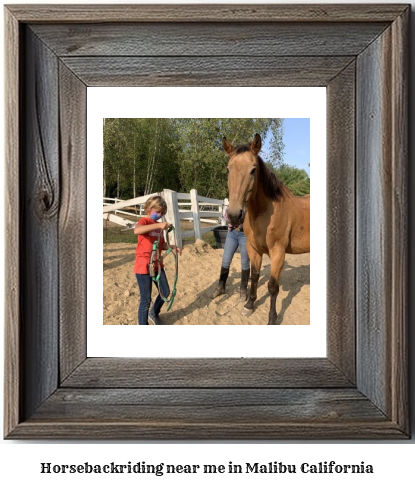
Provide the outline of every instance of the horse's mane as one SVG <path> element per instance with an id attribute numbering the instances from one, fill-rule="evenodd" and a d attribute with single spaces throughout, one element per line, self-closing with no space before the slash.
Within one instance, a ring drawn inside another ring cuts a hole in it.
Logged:
<path id="1" fill-rule="evenodd" d="M 273 200 L 277 201 L 283 196 L 284 184 L 277 178 L 276 174 L 267 167 L 261 157 L 257 155 L 258 167 L 259 172 L 259 176 L 265 195 L 269 198 Z M 250 151 L 250 145 L 237 145 L 234 150 L 234 154 L 241 154 Z"/>

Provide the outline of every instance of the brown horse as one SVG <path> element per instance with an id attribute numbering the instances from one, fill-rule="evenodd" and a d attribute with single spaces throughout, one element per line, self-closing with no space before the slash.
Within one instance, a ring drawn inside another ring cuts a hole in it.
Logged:
<path id="1" fill-rule="evenodd" d="M 243 222 L 244 231 L 247 237 L 247 249 L 251 264 L 251 287 L 248 301 L 244 307 L 244 313 L 248 315 L 254 311 L 254 303 L 257 297 L 257 288 L 262 261 L 262 257 L 264 253 L 270 257 L 271 265 L 271 275 L 268 285 L 270 296 L 269 324 L 273 325 L 277 323 L 276 301 L 279 291 L 279 280 L 284 263 L 285 253 L 298 254 L 310 252 L 310 196 L 298 197 L 293 195 L 287 188 L 265 164 L 258 154 L 261 149 L 261 138 L 257 133 L 251 145 L 241 145 L 235 147 L 224 138 L 222 142 L 225 152 L 230 156 L 228 166 L 228 180 L 229 198 L 228 217 L 233 226 Z"/>

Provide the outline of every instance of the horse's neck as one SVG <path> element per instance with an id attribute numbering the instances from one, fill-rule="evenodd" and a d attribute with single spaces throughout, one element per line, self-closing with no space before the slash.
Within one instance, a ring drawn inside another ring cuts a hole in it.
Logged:
<path id="1" fill-rule="evenodd" d="M 248 209 L 251 215 L 258 215 L 267 211 L 267 210 L 272 204 L 272 200 L 266 196 L 263 190 L 262 186 L 258 185 L 258 186 L 248 202 Z"/>

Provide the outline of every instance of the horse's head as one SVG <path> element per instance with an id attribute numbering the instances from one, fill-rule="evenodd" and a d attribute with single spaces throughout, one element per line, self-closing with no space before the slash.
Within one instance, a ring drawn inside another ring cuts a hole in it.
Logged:
<path id="1" fill-rule="evenodd" d="M 244 219 L 247 207 L 248 200 L 255 191 L 256 183 L 256 177 L 258 162 L 257 155 L 261 149 L 261 137 L 257 133 L 250 145 L 234 146 L 230 143 L 224 137 L 222 141 L 225 152 L 230 156 L 228 164 L 228 185 L 229 197 L 228 218 L 232 225 L 238 225 L 242 223 Z"/>

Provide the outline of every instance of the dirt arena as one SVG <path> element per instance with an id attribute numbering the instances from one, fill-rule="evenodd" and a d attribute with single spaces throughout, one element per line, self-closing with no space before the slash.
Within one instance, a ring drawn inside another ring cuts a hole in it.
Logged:
<path id="1" fill-rule="evenodd" d="M 211 298 L 218 281 L 223 253 L 223 249 L 215 249 L 203 241 L 196 241 L 196 244 L 186 244 L 179 259 L 179 276 L 177 284 L 177 294 L 169 313 L 165 304 L 160 316 L 165 324 L 206 325 L 256 325 L 268 324 L 269 298 L 267 286 L 270 272 L 269 258 L 265 255 L 258 286 L 258 297 L 253 314 L 246 318 L 241 312 L 244 304 L 239 302 L 240 269 L 240 254 L 236 253 L 232 262 L 225 294 L 212 300 Z M 133 269 L 136 244 L 113 243 L 104 245 L 103 280 L 103 324 L 115 325 L 137 324 L 137 309 L 139 301 L 139 292 Z M 293 325 L 310 324 L 310 253 L 300 255 L 287 255 L 280 283 L 280 291 L 277 301 L 278 324 Z M 167 276 L 172 287 L 174 274 L 174 260 L 170 255 L 165 262 Z M 153 286 L 153 300 L 157 289 Z"/>

